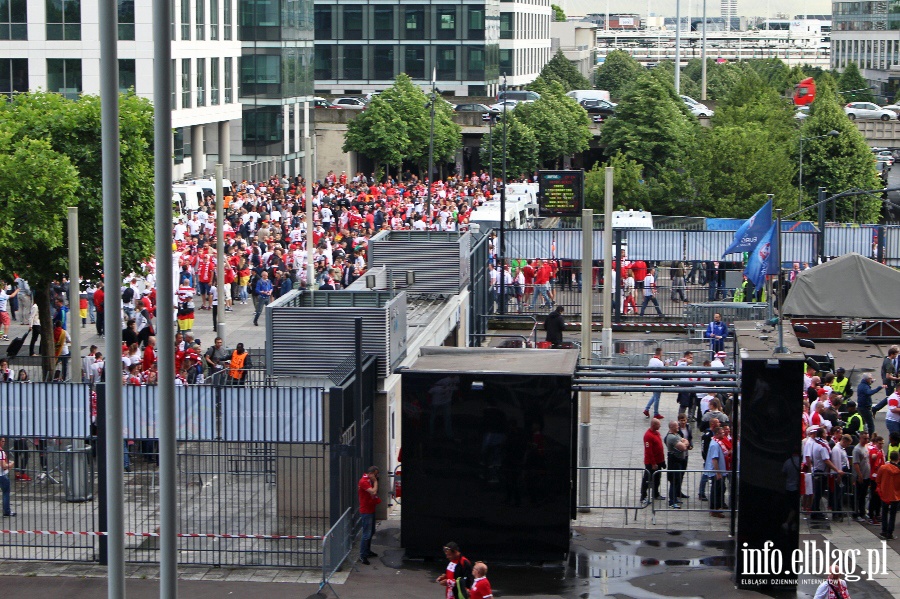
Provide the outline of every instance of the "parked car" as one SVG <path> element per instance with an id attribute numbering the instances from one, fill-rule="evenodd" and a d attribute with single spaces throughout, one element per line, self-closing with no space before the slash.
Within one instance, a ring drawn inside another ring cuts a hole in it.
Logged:
<path id="1" fill-rule="evenodd" d="M 879 119 L 885 121 L 897 118 L 897 114 L 882 108 L 875 104 L 870 102 L 850 102 L 844 108 L 845 112 L 851 120 L 862 119 Z"/>
<path id="2" fill-rule="evenodd" d="M 452 109 L 456 112 L 465 113 L 481 113 L 483 121 L 487 121 L 499 114 L 499 111 L 492 109 L 491 107 L 484 104 L 476 103 L 469 103 L 465 104 L 458 104 Z"/>
<path id="3" fill-rule="evenodd" d="M 886 163 L 888 167 L 892 166 L 894 162 L 894 158 L 891 152 L 887 152 L 885 155 L 880 153 L 875 156 L 876 161 Z"/>
<path id="4" fill-rule="evenodd" d="M 579 103 L 588 113 L 591 117 L 593 121 L 598 123 L 615 114 L 617 104 L 601 99 L 582 99 Z"/>
<path id="5" fill-rule="evenodd" d="M 313 100 L 314 108 L 325 108 L 327 109 L 338 108 L 325 99 L 320 97 L 314 97 Z"/>
<path id="6" fill-rule="evenodd" d="M 695 100 L 688 96 L 682 95 L 680 96 L 694 116 L 699 117 L 711 117 L 714 115 L 714 111 L 704 104 Z"/>
<path id="7" fill-rule="evenodd" d="M 796 111 L 793 118 L 800 120 L 804 120 L 810 116 L 810 111 L 809 106 L 797 106 Z"/>
<path id="8" fill-rule="evenodd" d="M 504 100 L 535 101 L 542 97 L 536 92 L 528 90 L 509 90 L 499 92 L 497 98 L 499 103 Z"/>
<path id="9" fill-rule="evenodd" d="M 900 114 L 900 104 L 892 104 L 881 107 L 884 108 L 882 109 L 888 110 L 896 114 Z"/>
<path id="10" fill-rule="evenodd" d="M 507 111 L 511 111 L 515 109 L 520 103 L 525 103 L 517 100 L 506 100 L 494 104 L 488 107 L 493 111 L 495 111 L 498 113 L 502 113 L 504 110 L 504 106 Z"/>
<path id="11" fill-rule="evenodd" d="M 341 97 L 343 98 L 338 98 L 333 101 L 333 105 L 345 109 L 349 109 L 362 110 L 366 107 L 366 103 L 362 99 L 354 97 Z"/>

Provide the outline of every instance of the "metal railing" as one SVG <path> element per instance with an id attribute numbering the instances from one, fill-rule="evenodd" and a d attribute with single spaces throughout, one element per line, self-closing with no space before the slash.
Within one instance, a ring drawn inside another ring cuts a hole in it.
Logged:
<path id="1" fill-rule="evenodd" d="M 656 514 L 662 512 L 707 512 L 716 517 L 730 516 L 736 509 L 732 510 L 735 491 L 730 471 L 722 474 L 721 481 L 721 493 L 719 497 L 715 496 L 715 474 L 697 469 L 664 469 L 653 472 L 652 487 L 654 491 L 658 489 L 665 501 L 649 501 L 652 508 L 651 523 L 657 524 Z M 665 483 L 665 491 L 660 487 Z"/>
<path id="2" fill-rule="evenodd" d="M 645 476 L 646 472 L 643 468 L 589 467 L 578 467 L 578 477 L 579 483 L 588 485 L 587 502 L 582 501 L 583 494 L 579 493 L 578 510 L 596 509 L 620 509 L 624 511 L 625 523 L 628 523 L 629 511 L 634 511 L 633 518 L 636 518 L 639 511 L 647 507 L 646 503 L 642 502 L 640 496 L 641 482 Z"/>
<path id="3" fill-rule="evenodd" d="M 329 581 L 342 566 L 349 556 L 352 550 L 353 540 L 352 530 L 353 526 L 352 509 L 348 508 L 331 528 L 327 531 L 322 540 L 322 580 L 319 586 L 320 593 L 327 586 L 337 597 L 338 595 Z"/>
<path id="4" fill-rule="evenodd" d="M 833 518 L 849 517 L 856 513 L 856 494 L 855 475 L 851 472 L 844 472 L 839 474 L 834 472 L 814 472 L 805 474 L 804 488 L 806 496 L 812 494 L 808 515 L 811 520 L 825 519 L 828 514 Z M 825 509 L 821 508 L 823 499 L 825 503 Z M 808 488 L 811 481 L 812 489 Z M 815 505 L 817 497 L 819 504 Z"/>

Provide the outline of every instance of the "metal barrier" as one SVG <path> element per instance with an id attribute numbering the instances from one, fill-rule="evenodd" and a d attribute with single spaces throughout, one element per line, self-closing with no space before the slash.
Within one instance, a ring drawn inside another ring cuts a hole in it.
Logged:
<path id="1" fill-rule="evenodd" d="M 651 523 L 657 524 L 656 514 L 660 512 L 708 512 L 713 516 L 720 518 L 737 511 L 732 509 L 734 488 L 730 471 L 722 475 L 722 490 L 720 498 L 715 497 L 714 475 L 703 470 L 676 470 L 664 469 L 653 472 L 653 489 L 659 489 L 664 502 L 649 501 L 652 508 Z M 660 486 L 664 482 L 666 486 L 664 492 Z M 673 507 L 673 498 L 679 507 Z"/>
<path id="2" fill-rule="evenodd" d="M 323 537 L 322 542 L 322 580 L 319 586 L 319 592 L 327 586 L 338 597 L 336 592 L 330 582 L 331 578 L 341 567 L 350 554 L 353 544 L 351 507 L 349 507 Z"/>
<path id="3" fill-rule="evenodd" d="M 641 502 L 640 495 L 641 482 L 646 472 L 643 468 L 589 467 L 578 467 L 579 475 L 578 480 L 583 481 L 583 473 L 587 474 L 585 482 L 589 488 L 588 500 L 586 504 L 579 501 L 578 509 L 624 509 L 625 521 L 627 525 L 629 510 L 633 510 L 635 519 L 638 512 L 648 506 Z"/>
<path id="4" fill-rule="evenodd" d="M 806 497 L 811 494 L 808 485 L 811 478 L 812 484 L 812 491 L 808 514 L 811 520 L 824 519 L 828 513 L 834 520 L 852 516 L 856 512 L 855 508 L 856 494 L 855 475 L 851 472 L 844 472 L 839 474 L 834 472 L 816 472 L 807 474 L 804 484 Z M 826 509 L 822 509 L 822 500 L 826 500 Z M 818 505 L 815 504 L 818 497 Z"/>

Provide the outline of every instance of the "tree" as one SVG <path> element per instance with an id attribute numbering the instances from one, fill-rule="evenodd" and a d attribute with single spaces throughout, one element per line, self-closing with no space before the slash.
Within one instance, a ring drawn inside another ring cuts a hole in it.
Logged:
<path id="1" fill-rule="evenodd" d="M 10 226 L 0 228 L 0 263 L 8 273 L 15 269 L 29 280 L 44 333 L 41 337 L 41 356 L 55 355 L 51 323 L 50 300 L 50 285 L 67 267 L 67 253 L 65 235 L 67 207 L 77 205 L 76 191 L 80 175 L 67 156 L 54 151 L 48 141 L 23 138 L 11 144 L 5 144 L 0 159 L 0 183 L 5 191 L 0 197 L 0 209 Z M 49 362 L 43 366 L 45 372 L 52 372 L 53 364 Z"/>
<path id="2" fill-rule="evenodd" d="M 619 152 L 643 167 L 645 178 L 654 177 L 663 170 L 678 167 L 691 144 L 698 122 L 685 114 L 684 102 L 677 98 L 671 86 L 667 86 L 650 73 L 642 72 L 626 89 L 614 117 L 608 120 L 603 130 L 601 139 L 606 145 L 606 155 L 611 156 Z"/>
<path id="3" fill-rule="evenodd" d="M 557 81 L 545 82 L 539 78 L 532 87 L 542 95 L 540 99 L 532 103 L 525 103 L 516 107 L 516 117 L 534 131 L 539 147 L 538 152 L 540 161 L 544 163 L 555 161 L 564 156 L 570 156 L 588 149 L 592 135 L 590 129 L 591 122 L 587 112 L 572 99 L 565 95 L 564 87 Z"/>
<path id="4" fill-rule="evenodd" d="M 840 95 L 845 102 L 875 102 L 875 98 L 867 81 L 862 75 L 856 63 L 851 61 L 846 66 L 840 76 L 837 84 Z"/>
<path id="5" fill-rule="evenodd" d="M 557 81 L 562 84 L 564 91 L 591 89 L 591 84 L 564 55 L 560 49 L 543 68 L 538 77 L 546 82 Z M 528 89 L 533 89 L 531 85 Z"/>
<path id="6" fill-rule="evenodd" d="M 42 353 L 49 354 L 52 326 L 49 308 L 50 281 L 63 275 L 68 268 L 66 231 L 56 232 L 56 218 L 65 221 L 67 207 L 77 205 L 82 216 L 79 220 L 80 252 L 80 271 L 85 279 L 99 280 L 102 269 L 102 189 L 100 107 L 99 97 L 84 95 L 74 102 L 54 93 L 32 92 L 16 95 L 11 102 L 0 102 L 0 155 L 11 168 L 3 168 L 3 177 L 15 176 L 15 184 L 7 184 L 7 193 L 18 187 L 38 187 L 49 190 L 34 209 L 36 226 L 31 227 L 17 223 L 14 231 L 23 236 L 35 236 L 43 227 L 50 231 L 33 252 L 22 240 L 4 242 L 0 265 L 5 271 L 16 270 L 31 283 L 46 338 L 42 338 Z M 140 271 L 142 262 L 152 255 L 154 238 L 153 157 L 153 109 L 149 101 L 128 93 L 119 96 L 120 156 L 121 165 L 122 263 L 124 271 Z M 23 189 L 13 201 L 19 205 L 36 200 Z M 111 289 L 119 287 L 120 277 L 117 273 L 108 282 Z M 22 144 L 27 140 L 40 140 L 44 145 Z M 44 178 L 48 168 L 54 176 Z M 11 252 L 10 247 L 19 247 L 21 251 Z"/>
<path id="7" fill-rule="evenodd" d="M 790 72 L 790 68 L 784 62 L 777 58 L 769 58 L 765 59 L 756 59 L 744 62 L 747 69 L 752 71 L 758 75 L 764 83 L 771 87 L 780 94 L 784 94 L 790 90 L 789 78 Z"/>
<path id="8" fill-rule="evenodd" d="M 794 117 L 794 108 L 790 101 L 785 99 L 776 88 L 767 84 L 754 69 L 746 69 L 728 94 L 718 102 L 715 114 L 712 119 L 714 126 L 736 126 L 759 125 L 770 134 L 773 151 L 777 145 L 789 152 L 795 137 L 796 121 Z"/>
<path id="9" fill-rule="evenodd" d="M 717 125 L 703 131 L 693 153 L 690 163 L 691 179 L 695 192 L 693 215 L 741 218 L 748 218 L 765 202 L 767 194 L 774 194 L 775 206 L 787 208 L 796 205 L 793 183 L 796 167 L 790 159 L 788 141 L 775 142 L 776 136 L 761 122 L 746 122 L 741 124 Z"/>
<path id="10" fill-rule="evenodd" d="M 641 166 L 636 162 L 627 158 L 622 153 L 616 153 L 604 164 L 595 164 L 593 168 L 585 173 L 585 207 L 593 209 L 602 213 L 605 208 L 605 167 L 613 167 L 613 194 L 615 205 L 622 209 L 631 209 L 638 210 L 648 208 L 647 187 L 642 179 Z"/>
<path id="11" fill-rule="evenodd" d="M 397 76 L 394 84 L 380 95 L 392 108 L 395 115 L 406 124 L 409 143 L 404 159 L 415 162 L 421 171 L 427 161 L 431 130 L 430 107 L 430 99 L 404 72 Z M 452 119 L 452 112 L 447 102 L 438 97 L 435 102 L 434 141 L 434 157 L 438 160 L 450 160 L 462 146 L 461 129 Z"/>
<path id="12" fill-rule="evenodd" d="M 538 166 L 538 143 L 534 132 L 525 124 L 517 118 L 517 111 L 507 113 L 508 128 L 506 132 L 507 178 L 513 178 L 532 173 Z M 494 176 L 499 178 L 503 165 L 503 117 L 501 116 L 498 123 L 493 126 L 491 136 L 483 136 L 480 151 L 480 157 L 482 164 L 490 164 L 492 159 Z"/>
<path id="13" fill-rule="evenodd" d="M 606 55 L 605 60 L 596 70 L 594 76 L 594 83 L 596 88 L 609 91 L 612 98 L 617 100 L 622 97 L 623 90 L 645 70 L 630 54 L 623 50 L 614 50 Z"/>
<path id="14" fill-rule="evenodd" d="M 831 195 L 852 189 L 872 190 L 883 188 L 880 179 L 875 170 L 871 152 L 863 136 L 854 123 L 847 118 L 837 97 L 833 78 L 826 74 L 818 84 L 816 99 L 811 106 L 810 115 L 804 122 L 801 133 L 805 138 L 827 135 L 832 130 L 839 132 L 839 136 L 829 136 L 804 142 L 803 204 L 808 206 L 812 203 L 806 199 L 810 196 L 816 197 L 815 192 L 821 186 Z M 882 203 L 878 197 L 861 196 L 837 201 L 837 216 L 839 221 L 846 222 L 853 219 L 855 203 L 857 222 L 866 223 L 876 222 L 879 217 Z"/>
<path id="15" fill-rule="evenodd" d="M 561 7 L 555 4 L 551 4 L 551 8 L 553 12 L 554 20 L 556 22 L 564 22 L 567 20 L 567 16 Z"/>
<path id="16" fill-rule="evenodd" d="M 374 97 L 365 110 L 349 121 L 342 150 L 346 152 L 355 151 L 371 159 L 377 164 L 393 165 L 400 167 L 404 158 L 409 152 L 410 142 L 407 123 L 397 115 L 391 104 L 379 94 Z"/>

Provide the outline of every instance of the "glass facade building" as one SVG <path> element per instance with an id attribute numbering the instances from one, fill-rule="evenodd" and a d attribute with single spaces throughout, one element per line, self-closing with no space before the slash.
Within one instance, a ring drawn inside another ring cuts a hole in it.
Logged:
<path id="1" fill-rule="evenodd" d="M 833 68 L 842 69 L 852 62 L 857 64 L 869 82 L 876 87 L 876 94 L 892 102 L 900 90 L 900 75 L 891 68 L 900 65 L 900 0 L 877 0 L 875 1 L 837 2 L 832 3 L 831 62 Z"/>
<path id="2" fill-rule="evenodd" d="M 500 2 L 496 0 L 441 2 L 394 2 L 315 0 L 315 87 L 323 93 L 359 93 L 381 90 L 390 85 L 399 73 L 406 73 L 414 79 L 430 81 L 433 71 L 442 90 L 460 95 L 486 95 L 495 93 L 499 78 Z"/>
<path id="3" fill-rule="evenodd" d="M 239 95 L 243 106 L 242 135 L 245 156 L 265 156 L 282 155 L 286 140 L 285 136 L 290 129 L 293 111 L 299 110 L 300 103 L 311 97 L 313 92 L 313 0 L 238 0 L 238 33 L 242 43 L 242 52 L 239 68 Z M 226 80 L 226 94 L 230 88 L 230 82 Z"/>

